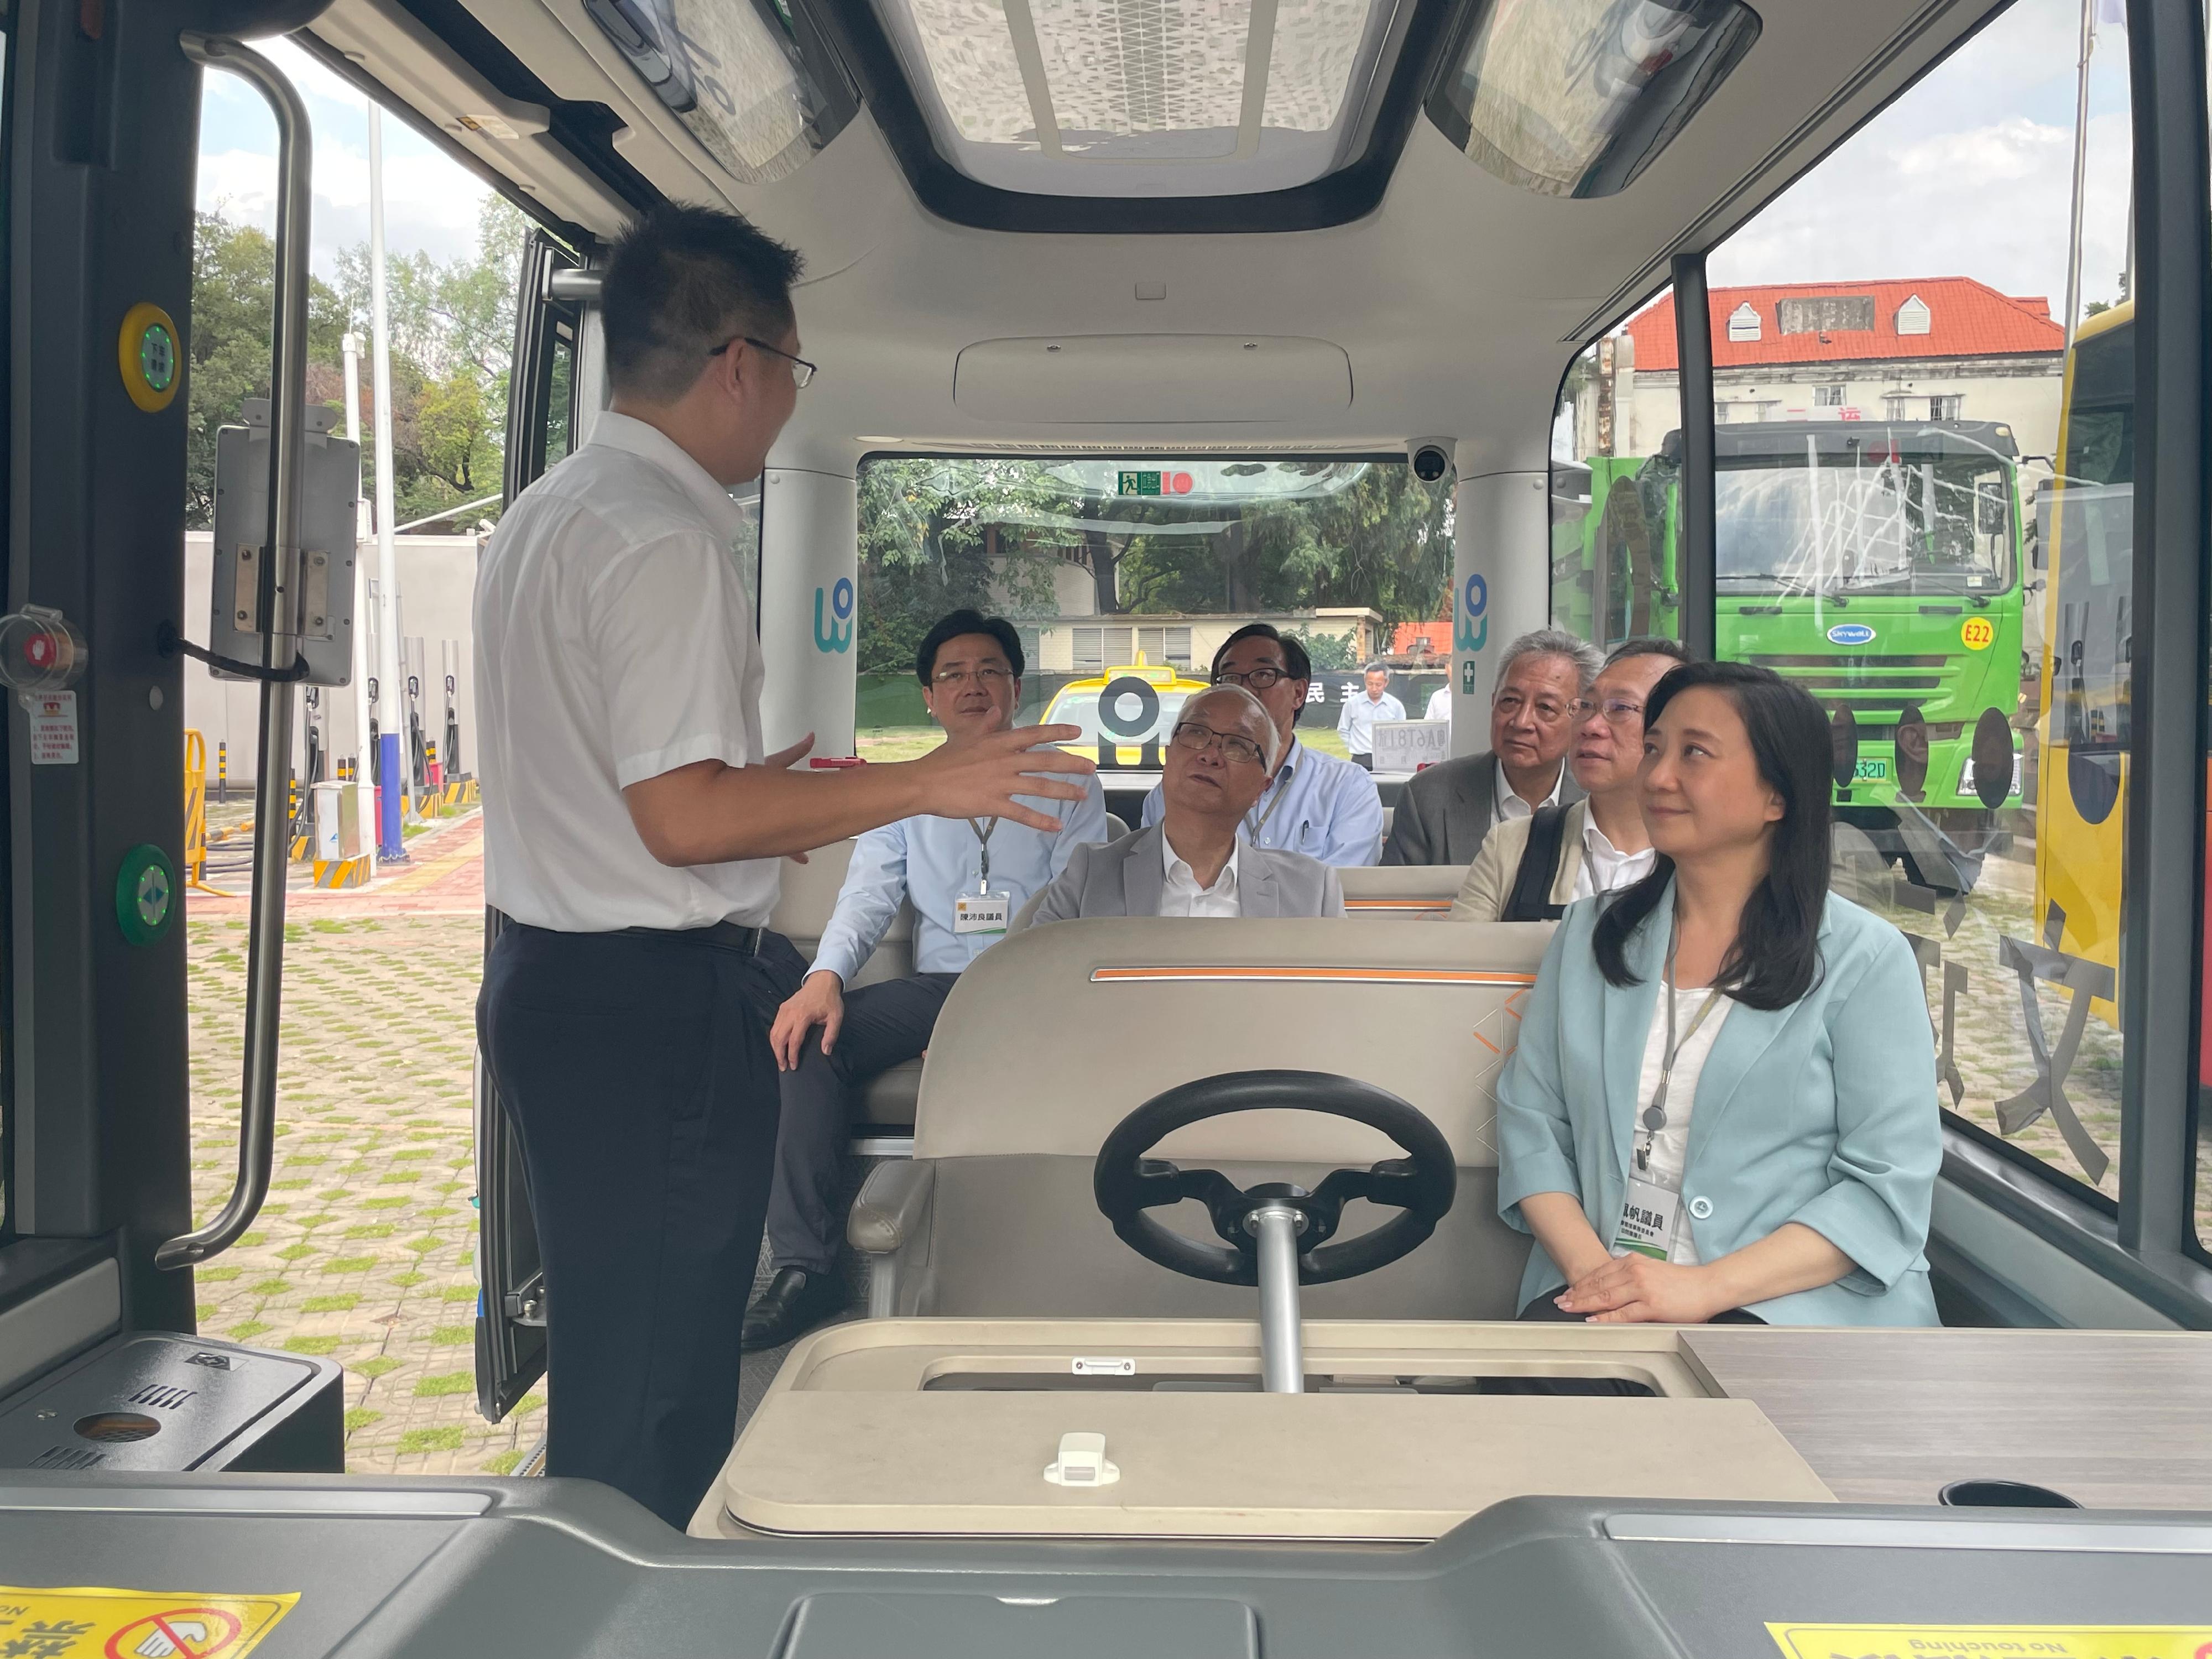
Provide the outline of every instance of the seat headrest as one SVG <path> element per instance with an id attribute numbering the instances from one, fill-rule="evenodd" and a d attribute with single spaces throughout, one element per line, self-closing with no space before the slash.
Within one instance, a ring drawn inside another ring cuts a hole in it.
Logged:
<path id="1" fill-rule="evenodd" d="M 1348 916 L 1364 920 L 1442 918 L 1446 916 L 1467 876 L 1466 866 L 1401 866 L 1343 868 L 1338 871 Z"/>
<path id="2" fill-rule="evenodd" d="M 1137 919 L 1064 922 L 1030 928 L 990 949 L 964 972 L 941 1012 L 932 1039 L 917 1107 L 917 1158 L 1095 1154 L 1112 1127 L 1142 1102 L 1173 1085 L 1224 1073 L 1275 1066 L 1362 1078 L 1401 1096 L 1437 1124 L 1462 1168 L 1493 1165 L 1494 1081 L 1516 1042 L 1520 1013 L 1553 929 L 1550 924 L 1443 924 L 1404 921 Z M 1188 1127 L 1162 1143 L 1162 1155 L 1191 1160 L 1370 1163 L 1394 1154 L 1382 1134 L 1347 1121 L 1307 1113 L 1252 1112 Z"/>

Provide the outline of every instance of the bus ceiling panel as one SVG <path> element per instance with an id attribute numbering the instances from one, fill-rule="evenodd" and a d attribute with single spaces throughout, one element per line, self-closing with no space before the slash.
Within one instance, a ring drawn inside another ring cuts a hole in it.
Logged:
<path id="1" fill-rule="evenodd" d="M 1352 365 L 1342 349 L 1324 340 L 1272 336 L 1149 334 L 989 339 L 963 349 L 954 364 L 953 403 L 982 421 L 1048 426 L 1067 422 L 1175 426 L 1191 423 L 1257 422 L 1333 415 L 1352 405 Z"/>
<path id="2" fill-rule="evenodd" d="M 306 33 L 308 42 L 342 59 L 349 72 L 374 82 L 381 100 L 398 105 L 434 129 L 439 140 L 538 207 L 543 216 L 595 235 L 609 235 L 627 218 L 629 210 L 622 195 L 550 133 L 554 112 L 546 104 L 507 95 L 394 0 L 336 0 Z"/>

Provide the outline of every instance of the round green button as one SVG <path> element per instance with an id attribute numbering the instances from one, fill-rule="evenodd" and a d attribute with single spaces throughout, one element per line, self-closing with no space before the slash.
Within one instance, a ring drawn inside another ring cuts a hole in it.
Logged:
<path id="1" fill-rule="evenodd" d="M 137 945 L 151 945 L 163 936 L 172 921 L 177 886 L 173 866 L 160 848 L 143 843 L 125 855 L 117 879 L 116 903 L 118 923 L 126 941 Z"/>
<path id="2" fill-rule="evenodd" d="M 176 374 L 177 356 L 174 340 L 167 326 L 160 323 L 152 323 L 145 328 L 141 337 L 139 355 L 140 371 L 149 386 L 157 392 L 165 392 L 169 389 Z"/>

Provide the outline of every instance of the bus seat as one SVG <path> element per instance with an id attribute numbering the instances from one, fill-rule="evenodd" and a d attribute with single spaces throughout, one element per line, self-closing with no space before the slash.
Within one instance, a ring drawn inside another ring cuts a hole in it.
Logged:
<path id="1" fill-rule="evenodd" d="M 1249 1316 L 1252 1291 L 1182 1278 L 1141 1258 L 1116 1238 L 1091 1198 L 1092 1163 L 1107 1134 L 1132 1109 L 1175 1084 L 1233 1071 L 1279 1066 L 1358 1076 L 1395 1091 L 1425 1112 L 1453 1148 L 1460 1177 L 1456 1201 L 1431 1240 L 1397 1263 L 1356 1281 L 1310 1288 L 1304 1305 L 1315 1317 L 1510 1318 L 1528 1242 L 1497 1218 L 1492 1090 L 1551 930 L 1547 923 L 1434 927 L 1398 919 L 1346 928 L 1334 921 L 1137 919 L 1073 921 L 1013 934 L 968 969 L 939 1016 L 916 1109 L 915 1158 L 873 1170 L 854 1209 L 848 1237 L 870 1259 L 872 1316 Z M 1398 1155 L 1385 1137 L 1348 1121 L 1304 1113 L 1250 1112 L 1192 1126 L 1162 1142 L 1158 1155 L 1221 1169 L 1241 1184 L 1288 1178 L 1310 1187 L 1331 1169 Z M 1188 1203 L 1162 1218 L 1203 1235 L 1205 1217 Z M 1346 1212 L 1346 1237 L 1386 1218 Z"/>
<path id="2" fill-rule="evenodd" d="M 1364 920 L 1439 920 L 1447 916 L 1467 872 L 1463 866 L 1402 866 L 1340 868 L 1339 872 L 1347 916 Z"/>
<path id="3" fill-rule="evenodd" d="M 789 939 L 802 957 L 812 963 L 849 866 L 854 841 L 849 837 L 811 853 L 805 864 L 787 860 L 781 866 L 781 891 L 769 926 Z M 922 1063 L 917 1060 L 888 1070 L 870 1082 L 858 1103 L 856 1127 L 906 1127 L 913 1122 Z M 854 988 L 913 974 L 913 913 L 903 903 L 873 954 L 850 983 Z"/>
<path id="4" fill-rule="evenodd" d="M 1126 837 L 1133 832 L 1129 823 L 1117 814 L 1109 811 L 1106 814 L 1107 826 L 1107 845 Z"/>

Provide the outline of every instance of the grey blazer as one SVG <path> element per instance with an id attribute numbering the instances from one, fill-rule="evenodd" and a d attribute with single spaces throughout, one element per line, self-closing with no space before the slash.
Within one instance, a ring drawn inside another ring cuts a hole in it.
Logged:
<path id="1" fill-rule="evenodd" d="M 1495 821 L 1498 761 L 1492 750 L 1432 765 L 1407 781 L 1393 814 L 1391 829 L 1380 860 L 1383 866 L 1468 866 L 1474 860 Z M 1583 799 L 1584 793 L 1564 764 L 1559 800 L 1565 805 Z"/>
<path id="2" fill-rule="evenodd" d="M 1156 824 L 1109 843 L 1078 847 L 1060 876 L 1032 899 L 1010 925 L 1010 933 L 1032 925 L 1085 917 L 1158 915 L 1165 886 L 1161 827 Z M 1299 853 L 1239 844 L 1237 893 L 1241 915 L 1250 917 L 1341 917 L 1346 913 L 1337 870 Z"/>

